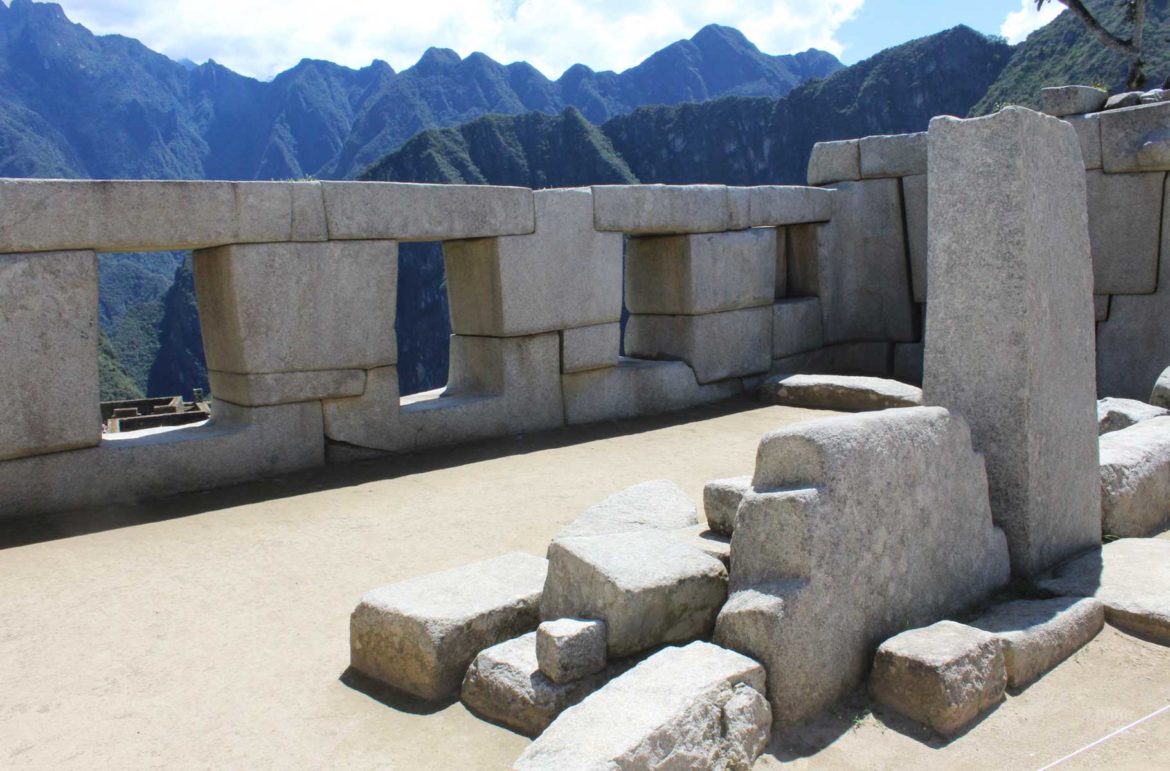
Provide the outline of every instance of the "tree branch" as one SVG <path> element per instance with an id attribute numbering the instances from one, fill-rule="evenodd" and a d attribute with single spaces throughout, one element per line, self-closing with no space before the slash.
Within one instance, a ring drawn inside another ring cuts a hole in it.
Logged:
<path id="1" fill-rule="evenodd" d="M 1108 47 L 1123 53 L 1130 58 L 1137 57 L 1140 49 L 1135 46 L 1135 40 L 1119 38 L 1108 30 L 1094 17 L 1081 0 L 1055 0 L 1066 7 L 1072 13 L 1079 18 L 1089 31 L 1103 44 Z M 1137 12 L 1144 21 L 1145 9 L 1145 0 L 1138 0 L 1138 7 Z M 1037 7 L 1039 8 L 1048 0 L 1037 0 Z"/>

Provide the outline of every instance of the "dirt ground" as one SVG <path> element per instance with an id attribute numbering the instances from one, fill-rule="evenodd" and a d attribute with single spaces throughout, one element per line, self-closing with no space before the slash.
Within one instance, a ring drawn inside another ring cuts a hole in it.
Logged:
<path id="1" fill-rule="evenodd" d="M 510 439 L 403 459 L 366 462 L 151 504 L 82 512 L 25 526 L 0 524 L 0 768 L 270 768 L 507 769 L 528 740 L 476 718 L 458 704 L 431 712 L 414 705 L 389 706 L 341 681 L 348 662 L 348 616 L 362 592 L 379 585 L 520 549 L 541 555 L 551 535 L 586 507 L 631 484 L 658 478 L 674 479 L 699 502 L 703 484 L 713 478 L 750 473 L 759 436 L 786 423 L 818 416 L 813 412 L 735 402 L 669 417 Z M 1037 768 L 1170 702 L 1170 650 L 1108 630 L 1084 651 L 946 747 L 920 741 L 913 729 L 867 714 L 861 702 L 793 736 L 779 738 L 758 768 L 773 768 L 781 757 L 814 768 L 965 767 Z M 1070 768 L 1147 768 L 1170 756 L 1170 712 L 1066 765 Z"/>

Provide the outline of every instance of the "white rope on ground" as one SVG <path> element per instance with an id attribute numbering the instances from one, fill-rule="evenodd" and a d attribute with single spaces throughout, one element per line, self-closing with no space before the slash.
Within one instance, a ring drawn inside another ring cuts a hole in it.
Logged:
<path id="1" fill-rule="evenodd" d="M 1105 742 L 1165 712 L 1170 711 L 1170 704 L 1167 705 L 1087 745 L 1051 763 L 1042 767 L 1037 771 L 1047 771 L 1083 753 L 1088 751 Z"/>

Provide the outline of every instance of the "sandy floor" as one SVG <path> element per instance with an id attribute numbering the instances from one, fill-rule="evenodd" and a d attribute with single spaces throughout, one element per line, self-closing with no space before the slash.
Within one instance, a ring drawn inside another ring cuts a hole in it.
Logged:
<path id="1" fill-rule="evenodd" d="M 347 617 L 361 592 L 378 585 L 518 549 L 541 555 L 550 536 L 587 506 L 631 484 L 656 478 L 673 478 L 698 500 L 708 479 L 751 472 L 758 436 L 784 423 L 816 416 L 814 412 L 733 404 L 668 418 L 513 439 L 403 460 L 364 463 L 150 505 L 86 512 L 25 528 L 0 526 L 0 768 L 285 768 L 507 769 L 528 740 L 475 718 L 457 704 L 431 714 L 388 706 L 340 681 L 348 660 Z M 1109 630 L 1082 653 L 945 748 L 938 749 L 863 713 L 863 704 L 773 745 L 777 756 L 815 767 L 1038 767 L 1170 702 L 1170 651 Z M 1170 714 L 1107 744 L 1104 754 L 1081 757 L 1073 767 L 1149 767 L 1150 759 L 1170 756 Z"/>

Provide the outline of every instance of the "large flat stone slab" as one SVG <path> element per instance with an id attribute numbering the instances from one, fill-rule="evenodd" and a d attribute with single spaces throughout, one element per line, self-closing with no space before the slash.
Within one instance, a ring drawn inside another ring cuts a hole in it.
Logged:
<path id="1" fill-rule="evenodd" d="M 203 248 L 229 244 L 327 240 L 320 183 L 169 181 L 0 180 L 0 252 L 46 251 L 88 249 L 104 252 L 158 251 Z"/>
<path id="2" fill-rule="evenodd" d="M 519 187 L 369 182 L 322 182 L 324 203 L 330 239 L 389 239 L 401 241 L 434 241 L 530 234 L 536 229 L 533 190 Z"/>
<path id="3" fill-rule="evenodd" d="M 696 506 L 686 493 L 674 483 L 668 480 L 656 480 L 638 484 L 614 494 L 586 510 L 571 523 L 557 533 L 556 538 L 609 534 L 645 530 L 670 530 L 690 527 L 699 523 Z"/>
<path id="4" fill-rule="evenodd" d="M 927 170 L 927 132 L 917 132 L 904 134 L 869 136 L 859 140 L 861 178 L 866 179 L 872 178 L 901 177 L 925 174 Z"/>
<path id="5" fill-rule="evenodd" d="M 1170 170 L 1170 133 L 1166 132 L 1170 124 L 1170 102 L 1157 103 L 1109 111 L 1101 115 L 1103 167 L 1109 173 Z"/>
<path id="6" fill-rule="evenodd" d="M 832 191 L 824 189 L 798 186 L 757 186 L 748 188 L 750 212 L 750 223 L 752 227 L 771 227 L 827 221 L 832 217 Z"/>
<path id="7" fill-rule="evenodd" d="M 904 632 L 886 641 L 879 647 L 870 681 L 871 690 L 879 702 L 903 715 L 924 724 L 943 736 L 952 736 L 1003 700 L 1007 681 L 1004 658 L 999 641 L 995 635 L 951 621 L 942 621 L 928 627 Z"/>
<path id="8" fill-rule="evenodd" d="M 592 536 L 581 536 L 555 539 L 549 547 L 549 570 L 541 605 L 541 616 L 547 620 L 569 617 L 604 620 L 607 626 L 607 648 L 610 658 L 632 655 L 663 644 L 689 641 L 709 633 L 727 593 L 727 570 L 719 560 L 682 543 L 667 533 L 644 530 Z"/>
<path id="9" fill-rule="evenodd" d="M 728 188 L 723 185 L 615 185 L 593 186 L 595 228 L 600 231 L 620 232 L 633 235 L 720 232 L 747 226 L 746 222 L 735 223 Z"/>
<path id="10" fill-rule="evenodd" d="M 770 305 L 701 315 L 631 315 L 627 323 L 624 343 L 627 355 L 651 359 L 681 360 L 692 367 L 697 383 L 704 384 L 766 372 L 771 362 L 773 311 Z"/>
<path id="11" fill-rule="evenodd" d="M 0 255 L 0 365 L 0 407 L 5 417 L 0 422 L 0 460 L 94 446 L 101 440 L 98 370 L 98 269 L 93 251 Z"/>
<path id="12" fill-rule="evenodd" d="M 1063 86 L 1042 88 L 1040 93 L 1042 109 L 1044 113 L 1057 117 L 1097 112 L 1103 108 L 1108 97 L 1108 92 L 1102 89 L 1081 85 L 1067 85 Z"/>
<path id="13" fill-rule="evenodd" d="M 815 143 L 811 152 L 807 172 L 808 185 L 819 185 L 847 180 L 861 180 L 860 159 L 860 143 L 858 139 Z"/>
<path id="14" fill-rule="evenodd" d="M 1165 408 L 1156 406 L 1136 400 L 1108 397 L 1098 400 L 1097 410 L 1099 434 L 1103 435 L 1107 433 L 1123 429 L 1145 420 L 1170 414 Z"/>
<path id="15" fill-rule="evenodd" d="M 559 683 L 547 678 L 538 667 L 536 648 L 536 632 L 531 632 L 516 638 L 497 644 L 480 652 L 468 668 L 461 687 L 461 699 L 467 707 L 477 714 L 529 736 L 536 736 L 546 729 L 565 709 L 579 702 L 614 676 L 612 672 L 600 670 L 572 681 Z"/>
<path id="16" fill-rule="evenodd" d="M 211 390 L 217 399 L 225 399 L 235 404 L 252 407 L 322 400 L 320 399 L 362 396 L 366 382 L 366 371 L 362 369 L 242 374 L 210 370 L 209 375 Z"/>
<path id="17" fill-rule="evenodd" d="M 1065 563 L 1035 581 L 1040 588 L 1063 596 L 1094 597 L 1104 605 L 1106 620 L 1123 630 L 1148 637 L 1164 644 L 1170 644 L 1170 540 L 1158 539 L 1126 538 L 1092 549 Z"/>
<path id="18" fill-rule="evenodd" d="M 991 116 L 967 120 L 940 116 L 931 121 L 929 160 L 929 301 L 927 305 L 924 392 L 926 403 L 946 406 L 969 420 L 976 448 L 986 456 L 992 511 L 1008 537 L 1014 573 L 1029 577 L 1100 541 L 1100 500 L 1096 482 L 1097 440 L 1093 289 L 1083 167 L 1074 130 L 1066 122 L 1019 107 L 1010 107 Z"/>
<path id="19" fill-rule="evenodd" d="M 1018 600 L 994 606 L 969 625 L 994 635 L 999 641 L 1003 651 L 1008 686 L 1014 689 L 1024 688 L 1068 658 L 1095 637 L 1104 625 L 1104 608 L 1096 599 L 1062 597 L 1043 600 Z"/>
<path id="20" fill-rule="evenodd" d="M 519 771 L 581 771 L 596 769 L 715 769 L 750 768 L 767 744 L 771 719 L 764 693 L 764 669 L 751 659 L 708 643 L 697 642 L 681 648 L 666 648 L 617 678 L 573 708 L 566 710 L 521 756 L 513 767 Z"/>
<path id="21" fill-rule="evenodd" d="M 536 232 L 526 235 L 446 241 L 443 245 L 453 333 L 467 335 L 514 336 L 618 322 L 621 316 L 622 268 L 622 238 L 619 234 L 598 232 L 593 225 L 593 201 L 589 188 L 539 190 L 532 194 L 535 204 Z"/>
<path id="22" fill-rule="evenodd" d="M 1153 418 L 1102 436 L 1100 440 L 1100 476 L 1102 507 L 1102 529 L 1105 534 L 1123 537 L 1137 537 L 1153 535 L 1170 525 L 1170 416 Z"/>
<path id="23" fill-rule="evenodd" d="M 519 552 L 386 586 L 364 594 L 350 619 L 351 666 L 369 677 L 426 700 L 440 701 L 457 695 L 469 665 L 481 650 L 535 629 L 539 623 L 539 607 L 548 566 L 545 559 Z M 535 670 L 535 650 L 533 641 L 533 665 Z"/>
<path id="24" fill-rule="evenodd" d="M 839 375 L 784 375 L 770 378 L 761 389 L 761 398 L 770 403 L 806 408 L 861 412 L 892 408 L 922 406 L 922 389 L 893 380 L 872 377 Z"/>

